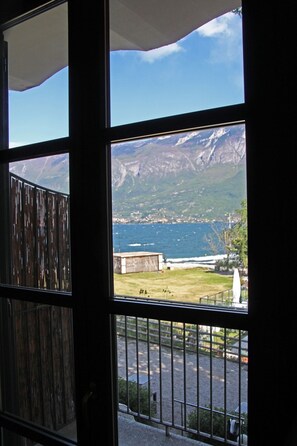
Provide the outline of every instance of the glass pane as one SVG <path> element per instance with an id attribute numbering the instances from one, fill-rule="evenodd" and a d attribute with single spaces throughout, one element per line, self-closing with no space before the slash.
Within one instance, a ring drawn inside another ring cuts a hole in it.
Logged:
<path id="1" fill-rule="evenodd" d="M 73 348 L 73 334 L 72 309 L 15 300 L 0 299 L 1 313 L 2 317 L 0 326 L 2 353 L 1 359 L 2 401 L 2 410 L 9 412 L 22 418 L 48 428 L 72 439 L 76 436 L 75 394 Z"/>
<path id="2" fill-rule="evenodd" d="M 13 432 L 11 432 L 3 428 L 2 443 L 1 443 L 3 446 L 41 446 L 40 442 L 38 445 L 36 443 L 29 439 L 19 435 Z"/>
<path id="3" fill-rule="evenodd" d="M 68 70 L 67 3 L 65 3 L 4 31 L 4 37 L 8 44 L 8 70 L 9 98 L 9 128 L 10 140 L 9 144 L 11 148 L 22 145 L 68 136 Z"/>
<path id="4" fill-rule="evenodd" d="M 21 436 L 13 432 L 3 429 L 2 431 L 2 435 L 1 439 L 2 441 L 1 445 L 4 446 L 43 446 L 45 443 L 38 442 L 31 440 L 23 436 Z M 74 425 L 69 425 L 68 427 L 58 432 L 58 435 L 71 440 L 76 441 L 76 430 Z M 65 431 L 69 432 L 70 435 L 65 435 Z M 1 432 L 0 430 L 0 434 L 1 436 Z"/>
<path id="5" fill-rule="evenodd" d="M 134 435 L 140 438 L 153 437 L 156 444 L 161 444 L 165 434 L 173 433 L 212 444 L 217 444 L 215 440 L 236 441 L 236 444 L 247 444 L 248 426 L 248 407 L 247 403 L 248 381 L 248 332 L 240 330 L 139 318 L 128 316 L 117 316 L 118 390 L 119 405 L 118 410 L 120 445 L 126 445 L 126 439 Z M 180 444 L 182 437 L 172 436 L 172 443 Z M 131 420 L 138 421 L 132 424 Z"/>
<path id="6" fill-rule="evenodd" d="M 247 219 L 245 131 L 244 124 L 170 135 L 114 144 L 112 148 L 113 241 L 114 257 L 114 286 L 116 295 L 179 301 L 200 304 L 247 307 Z"/>
<path id="7" fill-rule="evenodd" d="M 130 2 L 129 7 L 124 2 L 111 2 L 110 38 L 111 42 L 111 117 L 112 125 L 116 125 L 241 103 L 244 101 L 242 32 L 242 18 L 235 6 L 240 7 L 240 2 L 226 0 L 221 2 L 205 2 L 206 10 L 202 10 L 200 2 L 158 2 Z"/>
<path id="8" fill-rule="evenodd" d="M 69 196 L 68 192 L 69 174 L 69 167 L 68 154 L 55 156 L 26 161 L 11 163 L 2 180 L 6 185 L 2 200 L 6 197 L 9 216 L 3 223 L 11 237 L 6 242 L 7 257 L 12 259 L 3 277 L 2 281 L 14 285 L 24 286 L 65 291 L 71 291 L 70 242 L 69 209 Z"/>

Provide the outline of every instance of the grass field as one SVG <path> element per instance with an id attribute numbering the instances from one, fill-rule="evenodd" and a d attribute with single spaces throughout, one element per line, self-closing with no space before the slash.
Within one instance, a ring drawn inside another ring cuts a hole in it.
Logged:
<path id="1" fill-rule="evenodd" d="M 117 295 L 160 299 L 191 302 L 199 302 L 200 297 L 210 296 L 223 291 L 230 290 L 232 287 L 233 275 L 224 275 L 202 268 L 187 269 L 165 270 L 158 272 L 150 272 L 123 274 L 114 274 L 114 280 L 115 294 Z"/>

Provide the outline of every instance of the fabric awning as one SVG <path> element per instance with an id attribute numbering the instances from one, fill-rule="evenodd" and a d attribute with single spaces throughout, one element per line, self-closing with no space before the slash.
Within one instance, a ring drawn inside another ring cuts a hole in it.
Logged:
<path id="1" fill-rule="evenodd" d="M 122 0 L 110 0 L 110 30 L 111 50 L 139 50 L 146 51 L 157 48 L 176 42 L 194 30 L 213 19 L 241 5 L 239 0 Z M 67 65 L 67 4 L 65 3 L 4 31 L 4 36 L 9 48 L 9 88 L 13 90 L 22 91 L 40 84 Z"/>

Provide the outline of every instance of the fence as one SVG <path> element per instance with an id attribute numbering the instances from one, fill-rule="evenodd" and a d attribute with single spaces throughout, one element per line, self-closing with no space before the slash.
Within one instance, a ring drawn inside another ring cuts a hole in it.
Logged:
<path id="1" fill-rule="evenodd" d="M 69 291 L 71 287 L 70 246 L 69 213 L 70 200 L 68 195 L 59 193 L 40 187 L 14 175 L 10 175 L 11 242 L 11 270 L 12 284 L 48 289 L 55 289 Z"/>
<path id="2" fill-rule="evenodd" d="M 6 409 L 25 419 L 57 431 L 75 419 L 72 313 L 68 308 L 12 300 L 2 304 L 9 306 L 9 320 L 4 335 L 8 346 L 5 360 L 9 362 L 12 373 L 10 379 L 10 387 L 14 389 L 14 399 L 7 398 Z M 11 285 L 66 291 L 70 291 L 71 287 L 69 215 L 69 196 L 40 187 L 10 173 L 10 217 L 11 239 L 10 253 L 11 261 Z"/>

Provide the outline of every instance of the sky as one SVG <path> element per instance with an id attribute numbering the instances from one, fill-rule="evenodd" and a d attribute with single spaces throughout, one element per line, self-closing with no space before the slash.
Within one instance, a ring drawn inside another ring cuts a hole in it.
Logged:
<path id="1" fill-rule="evenodd" d="M 136 51 L 113 51 L 110 56 L 111 72 L 111 125 L 117 125 L 139 121 L 240 103 L 244 102 L 242 43 L 241 17 L 231 12 L 210 22 L 179 41 L 168 46 L 146 52 Z M 68 70 L 65 68 L 38 87 L 22 92 L 9 92 L 10 147 L 68 136 Z"/>

